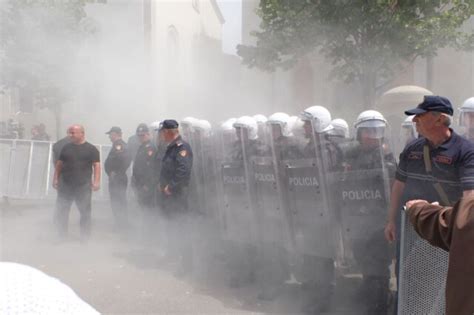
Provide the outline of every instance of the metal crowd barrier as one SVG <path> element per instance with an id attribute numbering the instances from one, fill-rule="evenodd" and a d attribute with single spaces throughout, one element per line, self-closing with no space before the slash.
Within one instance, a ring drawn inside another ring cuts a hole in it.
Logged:
<path id="1" fill-rule="evenodd" d="M 52 186 L 52 182 L 54 171 L 52 146 L 54 142 L 13 139 L 0 139 L 0 192 L 1 196 L 15 199 L 54 199 L 56 195 L 56 191 Z M 103 163 L 110 149 L 111 145 L 96 145 L 100 153 L 101 164 L 102 168 L 101 181 L 101 188 L 98 192 L 93 194 L 93 199 L 104 199 L 108 197 L 108 179 L 103 169 Z"/>
<path id="2" fill-rule="evenodd" d="M 403 212 L 402 216 L 400 246 L 399 275 L 398 298 L 398 314 L 402 315 L 409 314 L 420 314 L 441 315 L 445 313 L 445 289 L 446 277 L 448 266 L 448 253 L 431 245 L 417 235 L 405 214 Z"/>

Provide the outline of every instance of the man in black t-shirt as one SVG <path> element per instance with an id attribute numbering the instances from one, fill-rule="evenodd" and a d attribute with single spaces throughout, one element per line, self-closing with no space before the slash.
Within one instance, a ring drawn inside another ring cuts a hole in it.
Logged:
<path id="1" fill-rule="evenodd" d="M 81 237 L 85 238 L 89 237 L 91 224 L 91 194 L 92 190 L 97 191 L 100 187 L 100 157 L 99 152 L 96 147 L 86 141 L 83 127 L 79 125 L 72 125 L 68 130 L 68 135 L 71 143 L 64 145 L 55 166 L 55 170 L 53 182 L 53 187 L 58 190 L 57 203 L 57 207 L 55 217 L 55 222 L 57 225 L 60 236 L 67 235 L 69 214 L 72 203 L 75 201 L 80 214 L 80 223 Z"/>

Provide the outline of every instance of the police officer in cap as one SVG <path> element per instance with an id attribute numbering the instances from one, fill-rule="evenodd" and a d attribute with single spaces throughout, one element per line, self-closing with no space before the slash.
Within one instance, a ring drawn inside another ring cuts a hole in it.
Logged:
<path id="1" fill-rule="evenodd" d="M 122 131 L 120 127 L 113 126 L 107 133 L 112 143 L 112 147 L 104 164 L 105 171 L 109 178 L 109 189 L 111 206 L 117 226 L 120 228 L 125 226 L 127 222 L 127 203 L 126 192 L 128 181 L 126 172 L 131 162 L 131 157 L 128 151 L 126 143 L 122 139 Z"/>
<path id="2" fill-rule="evenodd" d="M 141 143 L 137 151 L 134 161 L 132 173 L 132 186 L 136 194 L 137 200 L 141 208 L 146 211 L 151 210 L 154 206 L 154 184 L 155 182 L 153 174 L 153 166 L 154 164 L 153 159 L 156 150 L 154 145 L 152 144 L 149 129 L 146 125 L 142 125 L 137 128 L 136 133 Z"/>
<path id="3" fill-rule="evenodd" d="M 182 139 L 179 133 L 177 120 L 164 120 L 162 124 L 162 130 L 163 140 L 168 144 L 165 154 L 162 159 L 159 186 L 161 193 L 161 202 L 162 210 L 170 222 L 168 224 L 169 229 L 168 234 L 168 255 L 176 254 L 180 264 L 178 273 L 183 274 L 190 271 L 192 264 L 192 255 L 191 240 L 186 237 L 190 232 L 188 202 L 188 188 L 192 169 L 193 159 L 193 154 L 190 145 Z"/>

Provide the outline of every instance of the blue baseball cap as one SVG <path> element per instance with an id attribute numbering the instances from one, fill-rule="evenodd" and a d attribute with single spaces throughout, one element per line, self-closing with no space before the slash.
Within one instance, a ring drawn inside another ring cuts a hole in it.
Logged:
<path id="1" fill-rule="evenodd" d="M 424 97 L 423 102 L 419 104 L 416 108 L 409 110 L 405 111 L 405 115 L 415 115 L 425 113 L 429 111 L 433 111 L 438 112 L 445 113 L 451 116 L 453 115 L 453 108 L 451 102 L 447 98 L 440 96 L 429 95 Z"/>

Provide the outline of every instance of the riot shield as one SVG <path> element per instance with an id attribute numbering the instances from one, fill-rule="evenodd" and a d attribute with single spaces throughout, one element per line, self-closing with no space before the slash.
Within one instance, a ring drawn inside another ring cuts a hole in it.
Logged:
<path id="1" fill-rule="evenodd" d="M 229 240 L 233 242 L 244 244 L 255 244 L 257 239 L 256 232 L 256 222 L 250 198 L 247 179 L 245 173 L 243 162 L 229 162 L 222 165 L 222 183 L 224 198 L 224 206 L 226 218 L 226 233 Z"/>
<path id="2" fill-rule="evenodd" d="M 357 170 L 334 174 L 332 189 L 334 196 L 334 202 L 337 206 L 340 212 L 340 216 L 344 246 L 345 261 L 353 261 L 354 255 L 367 256 L 367 261 L 375 261 L 377 253 L 384 256 L 380 259 L 386 259 L 388 247 L 384 240 L 382 229 L 386 215 L 385 210 L 388 208 L 389 200 L 388 182 L 389 178 L 387 170 L 383 169 L 371 169 L 367 170 Z M 360 248 L 359 244 L 370 244 L 378 244 L 380 248 L 377 250 L 370 250 L 373 255 L 366 255 L 369 249 Z M 366 275 L 377 272 L 371 264 L 368 265 L 364 263 L 359 267 L 367 269 L 362 272 Z"/>
<path id="3" fill-rule="evenodd" d="M 290 245 L 288 237 L 288 230 L 284 204 L 280 173 L 278 161 L 272 157 L 255 157 L 252 161 L 253 178 L 255 182 L 255 196 L 256 194 L 255 210 L 259 215 L 262 226 L 259 228 L 262 232 L 262 242 L 268 244 L 277 244 L 288 250 Z"/>
<path id="4" fill-rule="evenodd" d="M 334 240 L 331 236 L 333 235 L 333 222 L 334 218 L 327 206 L 324 186 L 325 184 L 321 176 L 314 159 L 304 159 L 293 161 L 284 161 L 287 181 L 288 193 L 288 205 L 292 221 L 291 219 L 295 249 L 295 255 L 301 258 L 304 255 L 308 255 L 326 258 L 334 258 Z"/>

